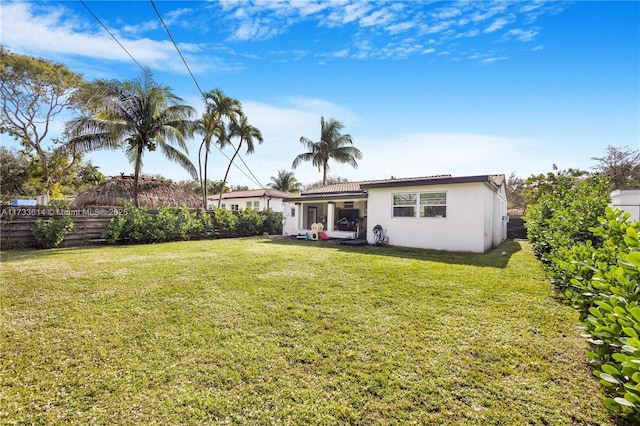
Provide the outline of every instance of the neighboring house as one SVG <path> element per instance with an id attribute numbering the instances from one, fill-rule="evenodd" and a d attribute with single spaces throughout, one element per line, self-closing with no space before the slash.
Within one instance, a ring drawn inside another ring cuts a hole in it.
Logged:
<path id="1" fill-rule="evenodd" d="M 637 221 L 640 220 L 640 189 L 626 189 L 622 190 L 615 190 L 610 193 L 611 201 L 611 207 L 615 209 L 616 208 L 631 214 L 631 220 Z"/>
<path id="2" fill-rule="evenodd" d="M 323 223 L 326 235 L 332 238 L 344 238 L 365 239 L 370 245 L 375 243 L 374 227 L 379 224 L 384 230 L 390 245 L 453 251 L 484 252 L 496 247 L 506 239 L 508 218 L 504 175 L 489 175 L 458 177 L 442 175 L 437 176 L 340 183 L 322 187 L 303 192 L 298 196 L 285 199 L 283 235 L 297 235 L 309 233 L 313 222 Z"/>
<path id="3" fill-rule="evenodd" d="M 254 189 L 256 190 L 236 191 L 228 192 L 223 194 L 221 208 L 233 211 L 243 210 L 247 208 L 258 210 L 270 209 L 275 212 L 283 212 L 283 199 L 295 195 L 290 193 L 272 189 Z M 218 206 L 219 194 L 215 194 L 207 197 L 208 201 L 208 209 Z"/>

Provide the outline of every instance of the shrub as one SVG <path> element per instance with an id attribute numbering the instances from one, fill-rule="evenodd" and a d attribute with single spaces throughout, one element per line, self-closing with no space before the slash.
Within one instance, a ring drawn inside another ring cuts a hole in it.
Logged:
<path id="1" fill-rule="evenodd" d="M 640 287 L 637 283 L 640 279 L 640 222 L 629 222 L 630 214 L 606 207 L 604 217 L 598 218 L 598 225 L 587 229 L 593 240 L 579 241 L 571 246 L 559 247 L 548 253 L 547 273 L 555 287 L 568 303 L 578 310 L 583 321 L 584 336 L 593 346 L 588 356 L 596 375 L 607 389 L 607 395 L 603 397 L 604 404 L 619 415 L 635 423 L 640 423 Z M 542 235 L 556 237 L 553 231 Z"/>
<path id="2" fill-rule="evenodd" d="M 73 229 L 74 225 L 73 219 L 69 216 L 63 216 L 59 219 L 50 218 L 46 220 L 40 218 L 36 220 L 35 225 L 32 231 L 38 246 L 44 248 L 51 248 L 56 247 L 63 241 L 65 236 Z"/>
<path id="3" fill-rule="evenodd" d="M 271 235 L 278 235 L 282 234 L 283 223 L 282 222 L 283 217 L 282 213 L 276 212 L 270 209 L 260 211 L 262 218 L 262 232 Z"/>
<path id="4" fill-rule="evenodd" d="M 263 220 L 259 212 L 251 208 L 247 208 L 238 212 L 237 216 L 236 225 L 236 236 L 244 237 L 249 236 L 260 235 L 262 232 L 262 224 Z"/>
<path id="5" fill-rule="evenodd" d="M 569 248 L 577 244 L 590 240 L 598 247 L 602 241 L 590 233 L 589 228 L 598 226 L 598 218 L 604 215 L 605 210 L 609 202 L 609 188 L 608 179 L 596 175 L 586 178 L 570 187 L 563 185 L 559 186 L 553 193 L 546 194 L 539 199 L 538 203 L 528 208 L 525 218 L 528 237 L 536 254 L 543 262 L 548 263 L 555 255 L 555 251 L 564 248 Z"/>
<path id="6" fill-rule="evenodd" d="M 228 210 L 215 208 L 214 213 L 214 237 L 219 238 L 226 238 L 235 236 L 235 231 L 237 218 L 235 214 Z"/>
<path id="7" fill-rule="evenodd" d="M 102 234 L 108 243 L 124 242 L 137 243 L 143 243 L 187 240 L 193 238 L 201 238 L 213 235 L 213 227 L 211 218 L 205 211 L 191 212 L 187 207 L 177 208 L 165 206 L 161 206 L 156 213 L 150 212 L 148 208 L 136 208 L 131 205 L 126 205 L 126 214 L 113 218 L 108 226 Z"/>

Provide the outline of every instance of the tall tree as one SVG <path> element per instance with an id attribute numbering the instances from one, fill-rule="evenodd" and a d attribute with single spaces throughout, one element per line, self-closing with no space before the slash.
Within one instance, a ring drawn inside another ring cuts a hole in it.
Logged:
<path id="1" fill-rule="evenodd" d="M 285 170 L 277 170 L 277 176 L 271 176 L 271 182 L 266 185 L 269 187 L 278 190 L 288 192 L 294 192 L 300 190 L 301 184 L 295 177 L 293 172 Z"/>
<path id="2" fill-rule="evenodd" d="M 246 153 L 249 154 L 253 153 L 255 149 L 254 141 L 257 141 L 260 145 L 263 141 L 263 137 L 259 129 L 249 124 L 247 117 L 245 115 L 241 115 L 239 119 L 231 122 L 229 128 L 229 133 L 230 139 L 235 137 L 239 138 L 238 145 L 227 167 L 222 183 L 222 187 L 224 188 L 232 164 L 239 152 L 244 142 L 247 144 Z M 220 197 L 218 203 L 218 208 L 221 208 L 222 197 Z"/>
<path id="3" fill-rule="evenodd" d="M 197 131 L 204 136 L 199 148 L 198 157 L 199 174 L 202 194 L 203 209 L 207 206 L 207 179 L 208 159 L 212 141 L 221 147 L 225 146 L 228 140 L 228 127 L 230 123 L 236 120 L 242 113 L 241 104 L 238 100 L 228 97 L 219 89 L 215 89 L 204 94 L 204 98 L 206 105 L 206 109 L 202 116 L 197 122 Z M 204 148 L 204 165 L 202 160 L 203 152 Z"/>
<path id="4" fill-rule="evenodd" d="M 48 146 L 48 139 L 52 124 L 60 114 L 74 106 L 76 93 L 84 83 L 82 76 L 73 72 L 62 64 L 11 52 L 0 45 L 0 94 L 1 98 L 0 125 L 0 133 L 6 133 L 19 142 L 27 153 L 33 154 L 39 163 L 42 170 L 41 192 L 48 194 L 53 184 L 47 152 Z M 67 146 L 57 146 L 58 153 L 65 152 L 70 158 L 71 166 L 80 161 L 82 157 L 78 151 L 67 151 Z"/>
<path id="5" fill-rule="evenodd" d="M 329 169 L 328 163 L 330 159 L 345 164 L 350 164 L 352 167 L 357 168 L 357 160 L 362 158 L 362 152 L 353 146 L 353 140 L 350 134 L 341 134 L 344 124 L 336 120 L 331 118 L 325 121 L 324 117 L 321 117 L 321 136 L 319 142 L 314 142 L 304 136 L 299 139 L 308 151 L 297 156 L 293 162 L 292 167 L 294 169 L 303 161 L 311 161 L 313 165 L 323 172 L 323 185 L 327 180 L 327 173 Z"/>
<path id="6" fill-rule="evenodd" d="M 165 157 L 185 168 L 194 179 L 198 178 L 197 171 L 185 153 L 179 150 L 187 151 L 185 139 L 193 130 L 196 123 L 190 119 L 196 113 L 193 107 L 183 104 L 183 100 L 175 95 L 169 87 L 160 85 L 155 82 L 150 71 L 146 71 L 141 77 L 133 80 L 97 80 L 91 84 L 83 99 L 90 114 L 68 121 L 67 131 L 73 136 L 72 143 L 87 149 L 117 149 L 123 147 L 129 161 L 134 164 L 134 203 L 138 207 L 138 182 L 143 162 L 143 157 L 146 151 L 154 151 L 159 147 Z"/>
<path id="7" fill-rule="evenodd" d="M 627 146 L 619 148 L 609 145 L 605 151 L 605 155 L 601 157 L 592 157 L 591 159 L 599 163 L 593 168 L 602 175 L 609 177 L 611 189 L 623 189 L 636 188 L 640 187 L 640 150 Z"/>

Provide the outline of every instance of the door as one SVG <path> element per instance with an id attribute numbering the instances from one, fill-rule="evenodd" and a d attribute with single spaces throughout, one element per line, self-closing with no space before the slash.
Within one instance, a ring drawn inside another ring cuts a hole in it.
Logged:
<path id="1" fill-rule="evenodd" d="M 317 207 L 313 206 L 309 206 L 308 208 L 307 206 L 307 216 L 306 229 L 311 229 L 311 226 L 313 223 L 317 223 Z"/>

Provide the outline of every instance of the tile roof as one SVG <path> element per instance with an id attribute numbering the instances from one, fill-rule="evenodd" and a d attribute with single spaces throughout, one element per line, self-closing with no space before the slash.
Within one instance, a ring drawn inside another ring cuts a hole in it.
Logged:
<path id="1" fill-rule="evenodd" d="M 280 198 L 289 198 L 298 195 L 273 189 L 268 188 L 266 189 L 256 189 L 252 190 L 236 191 L 228 192 L 223 194 L 222 199 L 247 198 L 265 197 Z M 220 198 L 218 193 L 207 197 L 210 200 L 217 200 Z"/>
<path id="2" fill-rule="evenodd" d="M 475 182 L 486 182 L 491 184 L 497 188 L 501 187 L 505 181 L 505 175 L 481 175 L 473 176 L 453 177 L 448 173 L 443 175 L 426 176 L 420 177 L 397 178 L 351 182 L 344 182 L 327 185 L 301 192 L 299 197 L 295 196 L 289 198 L 300 198 L 318 196 L 351 195 L 364 195 L 367 188 L 428 185 L 464 183 Z"/>

